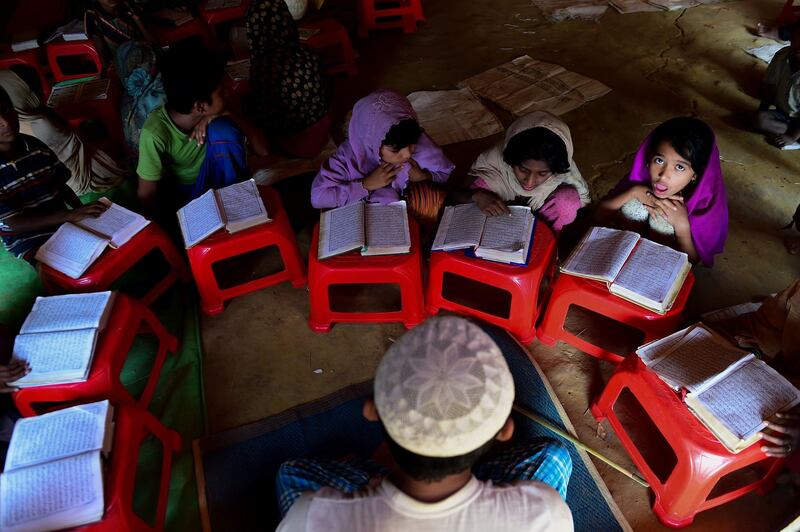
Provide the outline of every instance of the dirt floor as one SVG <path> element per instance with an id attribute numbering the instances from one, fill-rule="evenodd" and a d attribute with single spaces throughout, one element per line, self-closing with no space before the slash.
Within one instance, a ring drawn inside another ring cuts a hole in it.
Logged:
<path id="1" fill-rule="evenodd" d="M 744 49 L 768 43 L 750 33 L 755 21 L 776 16 L 783 1 L 738 1 L 672 12 L 621 15 L 610 9 L 595 23 L 582 21 L 547 22 L 529 0 L 424 1 L 427 20 L 414 35 L 397 32 L 374 33 L 368 40 L 353 40 L 359 54 L 360 76 L 336 81 L 335 115 L 339 120 L 356 99 L 379 87 L 391 87 L 403 92 L 455 88 L 457 81 L 525 54 L 598 79 L 613 89 L 609 94 L 564 116 L 574 138 L 576 163 L 591 184 L 595 199 L 601 196 L 626 173 L 638 144 L 654 125 L 671 116 L 694 114 L 707 121 L 716 132 L 722 156 L 731 216 L 729 241 L 713 270 L 699 268 L 689 310 L 690 318 L 703 311 L 740 302 L 777 291 L 799 275 L 800 261 L 784 252 L 779 227 L 788 221 L 800 198 L 800 154 L 773 149 L 750 128 L 765 64 L 745 53 Z M 233 300 L 221 316 L 204 319 L 205 382 L 210 425 L 212 432 L 253 421 L 316 398 L 347 385 L 371 378 L 382 353 L 403 330 L 399 325 L 336 325 L 329 334 L 315 334 L 307 328 L 308 291 L 283 284 Z M 613 367 L 563 344 L 551 349 L 535 342 L 530 349 L 547 374 L 582 439 L 622 463 L 633 467 L 615 435 L 606 424 L 599 427 L 586 409 Z M 784 484 L 765 497 L 751 495 L 698 515 L 691 529 L 738 531 L 776 530 L 800 504 L 800 493 Z M 663 529 L 650 511 L 650 492 L 597 462 L 597 466 L 634 531 Z M 298 239 L 304 252 L 308 249 L 312 215 L 304 205 L 309 180 L 297 179 L 280 187 L 298 230 Z M 447 147 L 462 176 L 470 161 L 495 138 Z M 352 30 L 356 21 L 352 2 L 335 1 L 322 12 L 338 18 Z M 591 328 L 591 319 L 579 325 Z"/>

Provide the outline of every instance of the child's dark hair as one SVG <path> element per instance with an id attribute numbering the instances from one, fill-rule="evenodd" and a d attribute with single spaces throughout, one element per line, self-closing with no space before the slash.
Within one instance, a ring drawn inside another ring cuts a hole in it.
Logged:
<path id="1" fill-rule="evenodd" d="M 463 455 L 452 457 L 429 457 L 420 455 L 407 450 L 394 442 L 384 429 L 384 437 L 391 454 L 398 466 L 413 479 L 424 482 L 435 482 L 453 474 L 459 473 L 472 468 L 477 461 L 488 452 L 494 443 L 494 439 L 491 439 L 480 447 Z"/>
<path id="2" fill-rule="evenodd" d="M 656 127 L 651 134 L 649 143 L 646 149 L 646 156 L 648 165 L 660 143 L 666 142 L 671 145 L 673 149 L 690 163 L 697 178 L 686 186 L 682 192 L 685 198 L 690 197 L 708 165 L 714 142 L 714 134 L 710 127 L 704 122 L 698 119 L 690 117 L 677 117 L 668 120 Z"/>
<path id="3" fill-rule="evenodd" d="M 211 103 L 212 99 L 212 93 L 221 85 L 225 72 L 223 63 L 220 58 L 204 48 L 190 48 L 172 49 L 165 55 L 160 63 L 163 83 L 167 98 L 168 105 L 175 111 L 182 114 L 189 114 L 196 102 Z"/>
<path id="4" fill-rule="evenodd" d="M 381 144 L 396 150 L 400 150 L 412 144 L 416 144 L 424 131 L 414 118 L 409 118 L 401 121 L 391 127 L 383 140 Z"/>
<path id="5" fill-rule="evenodd" d="M 556 134 L 546 128 L 540 127 L 534 127 L 516 134 L 510 139 L 503 152 L 503 160 L 511 166 L 518 166 L 529 160 L 543 161 L 547 164 L 550 171 L 557 174 L 567 173 L 570 168 L 566 146 L 562 139 Z"/>

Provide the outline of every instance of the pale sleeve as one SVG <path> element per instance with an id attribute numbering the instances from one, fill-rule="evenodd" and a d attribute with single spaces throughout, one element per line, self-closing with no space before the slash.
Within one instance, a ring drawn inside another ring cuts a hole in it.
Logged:
<path id="1" fill-rule="evenodd" d="M 369 191 L 365 189 L 362 183 L 364 176 L 349 169 L 349 165 L 345 162 L 350 153 L 349 143 L 344 143 L 339 148 L 321 167 L 319 172 L 313 180 L 311 188 L 311 202 L 314 208 L 320 209 L 335 208 L 350 204 L 365 198 L 369 195 Z"/>
<path id="2" fill-rule="evenodd" d="M 308 515 L 311 503 L 313 499 L 313 492 L 306 492 L 301 495 L 293 504 L 278 526 L 275 532 L 306 532 Z"/>

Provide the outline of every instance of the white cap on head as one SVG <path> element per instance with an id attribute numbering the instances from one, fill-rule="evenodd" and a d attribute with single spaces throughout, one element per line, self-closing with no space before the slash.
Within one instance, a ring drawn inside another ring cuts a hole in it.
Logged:
<path id="1" fill-rule="evenodd" d="M 455 457 L 474 451 L 496 436 L 510 414 L 514 397 L 514 383 L 507 364 L 499 348 L 489 336 L 476 325 L 462 318 L 449 316 L 432 318 L 403 335 L 387 352 L 378 366 L 374 383 L 375 404 L 382 423 L 393 441 L 408 451 L 427 457 Z"/>

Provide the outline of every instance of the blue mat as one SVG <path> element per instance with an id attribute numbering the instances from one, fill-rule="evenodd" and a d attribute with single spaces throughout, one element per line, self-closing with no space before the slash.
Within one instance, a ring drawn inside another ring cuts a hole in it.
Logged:
<path id="1" fill-rule="evenodd" d="M 339 391 L 322 399 L 305 404 L 260 421 L 194 441 L 195 460 L 205 530 L 261 530 L 274 528 L 279 520 L 274 491 L 275 474 L 280 464 L 287 459 L 303 456 L 338 457 L 351 454 L 370 457 L 383 438 L 378 424 L 366 421 L 361 414 L 363 399 L 372 394 L 372 382 L 365 382 Z M 562 439 L 570 449 L 574 467 L 567 494 L 567 502 L 572 512 L 576 530 L 597 532 L 630 530 L 608 492 L 586 454 Z M 503 351 L 515 380 L 516 402 L 550 420 L 554 425 L 567 429 L 561 408 L 542 373 L 532 364 L 525 349 L 505 331 L 480 323 Z M 525 418 L 516 416 L 516 436 L 526 439 L 543 436 L 561 438 Z"/>

